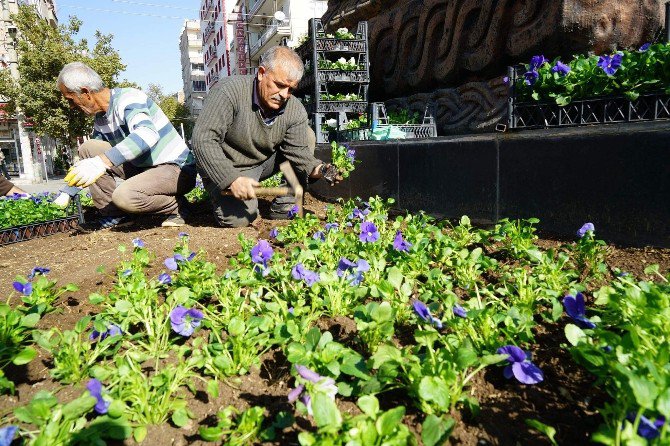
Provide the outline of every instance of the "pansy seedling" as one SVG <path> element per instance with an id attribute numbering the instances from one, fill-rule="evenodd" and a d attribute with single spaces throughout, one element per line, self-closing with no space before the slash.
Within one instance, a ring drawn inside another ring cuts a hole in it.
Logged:
<path id="1" fill-rule="evenodd" d="M 173 331 L 185 337 L 189 337 L 200 324 L 204 316 L 200 310 L 194 309 L 188 309 L 183 306 L 179 305 L 174 309 L 173 309 L 170 315 L 170 320 Z"/>
<path id="2" fill-rule="evenodd" d="M 497 349 L 497 354 L 507 354 L 509 363 L 503 371 L 505 378 L 509 379 L 514 377 L 520 382 L 526 384 L 536 384 L 544 380 L 543 372 L 535 365 L 531 362 L 528 354 L 520 348 L 512 345 L 508 345 Z"/>
<path id="3" fill-rule="evenodd" d="M 591 329 L 595 328 L 596 324 L 587 318 L 585 314 L 585 300 L 582 293 L 577 293 L 576 296 L 569 295 L 564 297 L 563 302 L 566 312 L 570 318 L 572 318 L 579 327 Z"/>
<path id="4" fill-rule="evenodd" d="M 90 395 L 96 398 L 97 402 L 94 407 L 94 408 L 97 413 L 102 415 L 107 413 L 110 403 L 110 402 L 105 400 L 102 395 L 103 387 L 101 382 L 97 379 L 93 378 L 94 379 L 90 379 L 86 386 L 87 390 L 89 391 Z"/>

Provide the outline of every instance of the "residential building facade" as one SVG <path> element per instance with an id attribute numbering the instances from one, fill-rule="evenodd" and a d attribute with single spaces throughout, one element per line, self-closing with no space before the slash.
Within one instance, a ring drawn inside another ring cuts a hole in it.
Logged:
<path id="1" fill-rule="evenodd" d="M 196 20 L 186 20 L 180 36 L 180 49 L 181 57 L 184 103 L 188 110 L 192 118 L 196 118 L 201 112 L 206 91 L 205 69 L 203 57 L 203 45 L 200 21 Z"/>
<path id="2" fill-rule="evenodd" d="M 31 124 L 20 111 L 15 115 L 9 115 L 3 111 L 3 98 L 0 97 L 0 148 L 5 156 L 6 164 L 10 173 L 30 182 L 44 180 L 53 170 L 53 160 L 56 148 L 55 142 L 52 138 L 36 136 L 31 130 Z M 30 5 L 34 6 L 38 14 L 52 26 L 58 26 L 55 0 L 0 0 L 0 69 L 10 70 L 11 75 L 17 80 L 19 76 L 17 50 L 18 29 L 11 19 L 11 15 L 18 12 L 19 5 Z"/>
<path id="3" fill-rule="evenodd" d="M 235 46 L 231 45 L 230 58 L 234 65 L 230 71 L 236 74 L 242 74 L 242 71 L 254 71 L 259 65 L 260 57 L 267 49 L 278 45 L 297 46 L 301 38 L 307 34 L 308 28 L 308 22 L 310 18 L 320 18 L 327 9 L 327 1 L 323 0 L 237 0 L 234 9 L 237 20 L 244 24 L 244 32 L 240 33 L 235 29 Z"/>
<path id="4" fill-rule="evenodd" d="M 202 43 L 204 59 L 205 79 L 207 91 L 216 85 L 220 78 L 231 75 L 229 53 L 230 44 L 234 25 L 232 21 L 234 19 L 231 15 L 233 2 L 230 0 L 203 0 L 201 3 L 200 15 L 202 34 Z"/>

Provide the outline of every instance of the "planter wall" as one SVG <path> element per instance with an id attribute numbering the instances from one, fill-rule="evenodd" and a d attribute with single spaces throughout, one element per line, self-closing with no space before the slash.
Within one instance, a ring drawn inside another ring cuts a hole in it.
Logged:
<path id="1" fill-rule="evenodd" d="M 438 217 L 455 218 L 465 215 L 480 223 L 492 223 L 502 218 L 541 218 L 540 229 L 573 239 L 576 230 L 586 221 L 595 223 L 597 236 L 607 241 L 631 246 L 652 245 L 670 248 L 670 121 L 543 130 L 415 140 L 351 142 L 361 162 L 348 181 L 332 189 L 318 181 L 312 187 L 313 194 L 325 199 L 378 196 L 396 198 L 397 207 L 415 212 L 423 210 Z M 318 147 L 317 158 L 329 159 L 330 148 Z"/>

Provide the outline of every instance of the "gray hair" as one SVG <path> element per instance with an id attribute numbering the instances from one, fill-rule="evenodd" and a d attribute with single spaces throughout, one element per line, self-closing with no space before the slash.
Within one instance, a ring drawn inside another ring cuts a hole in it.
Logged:
<path id="1" fill-rule="evenodd" d="M 94 94 L 106 88 L 99 74 L 87 65 L 81 62 L 73 62 L 65 65 L 59 74 L 56 84 L 65 86 L 68 90 L 78 94 L 85 88 Z"/>
<path id="2" fill-rule="evenodd" d="M 299 55 L 292 49 L 286 46 L 276 46 L 267 50 L 261 57 L 259 65 L 265 67 L 267 70 L 272 71 L 279 67 L 283 68 L 289 77 L 293 80 L 300 81 L 304 73 L 304 65 Z"/>

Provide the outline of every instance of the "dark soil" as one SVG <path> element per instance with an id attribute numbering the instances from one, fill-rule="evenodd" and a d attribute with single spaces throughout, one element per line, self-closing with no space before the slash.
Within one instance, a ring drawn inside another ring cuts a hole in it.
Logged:
<path id="1" fill-rule="evenodd" d="M 51 267 L 50 277 L 62 285 L 73 282 L 79 286 L 79 291 L 64 294 L 57 303 L 60 310 L 43 318 L 39 328 L 57 327 L 70 330 L 77 320 L 87 314 L 94 314 L 97 308 L 89 303 L 88 296 L 94 292 L 107 293 L 111 288 L 115 267 L 127 256 L 118 250 L 119 245 L 131 246 L 131 240 L 139 236 L 156 258 L 148 274 L 158 274 L 163 268 L 162 259 L 171 256 L 180 231 L 190 234 L 189 246 L 195 250 L 204 249 L 208 258 L 222 272 L 239 249 L 238 236 L 240 232 L 252 238 L 268 238 L 268 232 L 279 223 L 259 218 L 252 227 L 241 229 L 224 229 L 216 227 L 213 218 L 201 213 L 188 225 L 181 228 L 160 228 L 160 219 L 148 217 L 140 219 L 131 227 L 87 233 L 58 234 L 0 248 L 0 286 L 13 300 L 18 298 L 12 287 L 15 275 L 27 275 L 34 266 Z M 492 368 L 475 379 L 470 391 L 480 401 L 480 415 L 473 417 L 464 412 L 451 414 L 458 421 L 450 443 L 457 445 L 550 445 L 544 436 L 526 425 L 525 420 L 535 419 L 556 428 L 558 444 L 587 444 L 589 434 L 596 429 L 601 420 L 595 408 L 602 406 L 605 396 L 593 386 L 594 379 L 574 362 L 560 344 L 565 340 L 562 326 L 544 326 L 536 334 L 536 343 L 542 347 L 534 361 L 545 373 L 545 381 L 536 386 L 523 386 L 505 379 L 498 368 Z M 144 445 L 161 445 L 210 444 L 200 441 L 196 431 L 199 425 L 214 425 L 216 412 L 230 403 L 240 409 L 260 404 L 275 413 L 281 410 L 293 411 L 285 398 L 291 386 L 289 364 L 279 349 L 263 355 L 261 367 L 222 386 L 219 398 L 212 401 L 202 389 L 195 397 L 189 396 L 189 407 L 197 418 L 182 430 L 168 424 L 151 427 Z M 15 407 L 28 403 L 36 391 L 45 390 L 55 391 L 62 402 L 80 395 L 84 386 L 64 386 L 52 380 L 48 371 L 49 357 L 42 351 L 39 357 L 26 366 L 10 368 L 7 375 L 17 383 L 16 396 L 0 396 L 0 419 L 10 414 Z M 658 263 L 663 274 L 670 270 L 670 250 L 651 248 L 619 248 L 611 246 L 608 260 L 610 265 L 644 279 L 644 267 Z M 331 331 L 335 339 L 351 347 L 356 345 L 355 324 L 351 319 L 340 317 L 317 322 L 320 328 Z M 398 391 L 378 395 L 383 408 L 408 403 Z M 410 406 L 405 420 L 419 437 L 422 418 L 418 410 Z M 297 432 L 288 429 L 274 444 L 280 445 L 297 444 Z M 308 197 L 306 208 L 323 218 L 324 203 Z M 341 400 L 341 411 L 354 413 L 357 409 L 352 401 Z M 538 242 L 544 248 L 560 245 L 560 240 L 543 239 Z M 296 422 L 302 427 L 309 427 L 299 417 Z M 266 216 L 268 205 L 260 209 Z M 107 272 L 96 272 L 101 265 Z"/>

